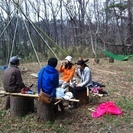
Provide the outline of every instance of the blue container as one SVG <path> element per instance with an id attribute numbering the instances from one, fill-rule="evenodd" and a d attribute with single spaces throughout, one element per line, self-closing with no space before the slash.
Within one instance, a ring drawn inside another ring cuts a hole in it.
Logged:
<path id="1" fill-rule="evenodd" d="M 9 66 L 1 66 L 1 70 L 3 71 Z"/>

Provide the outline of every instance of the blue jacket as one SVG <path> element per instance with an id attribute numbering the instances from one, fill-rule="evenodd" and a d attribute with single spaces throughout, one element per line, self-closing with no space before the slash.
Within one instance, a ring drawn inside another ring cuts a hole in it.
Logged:
<path id="1" fill-rule="evenodd" d="M 57 70 L 53 67 L 49 65 L 47 65 L 43 68 L 42 68 L 38 74 L 38 93 L 40 93 L 40 89 L 52 97 L 55 97 L 56 95 L 56 89 L 59 85 L 59 75 Z M 42 82 L 42 86 L 41 84 Z"/>

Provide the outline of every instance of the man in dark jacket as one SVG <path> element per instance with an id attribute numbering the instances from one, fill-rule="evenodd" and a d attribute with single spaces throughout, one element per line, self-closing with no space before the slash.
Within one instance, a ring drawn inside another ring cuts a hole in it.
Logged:
<path id="1" fill-rule="evenodd" d="M 21 89 L 25 87 L 25 86 L 22 79 L 21 73 L 18 67 L 19 63 L 19 58 L 17 56 L 13 56 L 12 58 L 11 56 L 10 62 L 10 66 L 4 71 L 3 84 L 5 91 L 13 93 L 13 92 L 18 93 L 22 90 Z"/>
<path id="2" fill-rule="evenodd" d="M 38 93 L 40 93 L 40 89 L 43 89 L 41 90 L 52 97 L 56 97 L 56 89 L 59 85 L 59 76 L 58 71 L 54 68 L 56 67 L 58 62 L 56 58 L 51 58 L 48 60 L 48 64 L 44 67 L 42 68 L 38 74 Z"/>
<path id="3" fill-rule="evenodd" d="M 4 71 L 3 82 L 3 86 L 5 91 L 8 92 L 13 93 L 17 93 L 21 92 L 21 89 L 25 87 L 25 83 L 24 85 L 21 75 L 21 73 L 18 67 L 19 63 L 19 58 L 16 56 L 14 56 L 10 58 L 10 66 Z M 10 107 L 10 98 L 11 97 L 7 96 L 5 105 L 5 109 L 11 108 Z"/>

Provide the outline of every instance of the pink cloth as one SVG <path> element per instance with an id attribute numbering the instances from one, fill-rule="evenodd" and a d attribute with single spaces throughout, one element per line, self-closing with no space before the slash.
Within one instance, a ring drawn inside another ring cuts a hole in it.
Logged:
<path id="1" fill-rule="evenodd" d="M 103 116 L 105 114 L 118 115 L 122 114 L 122 111 L 116 106 L 114 102 L 109 102 L 111 101 L 107 102 L 106 102 L 99 105 L 96 110 L 92 113 L 92 117 L 95 118 L 97 118 Z"/>

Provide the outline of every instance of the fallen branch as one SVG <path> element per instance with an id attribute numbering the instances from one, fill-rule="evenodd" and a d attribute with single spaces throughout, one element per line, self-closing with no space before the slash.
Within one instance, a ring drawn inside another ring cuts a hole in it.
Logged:
<path id="1" fill-rule="evenodd" d="M 94 93 L 91 95 L 96 96 L 103 97 L 103 94 Z"/>
<path id="2" fill-rule="evenodd" d="M 56 105 L 62 101 L 63 100 L 58 100 L 58 101 L 53 104 Z"/>
<path id="3" fill-rule="evenodd" d="M 108 71 L 96 69 L 97 68 L 92 68 L 98 71 L 105 72 L 103 73 L 110 74 L 108 73 L 113 74 L 117 74 L 114 72 Z"/>
<path id="4" fill-rule="evenodd" d="M 93 111 L 91 112 L 96 111 L 94 109 L 90 108 L 87 109 L 91 111 Z"/>

